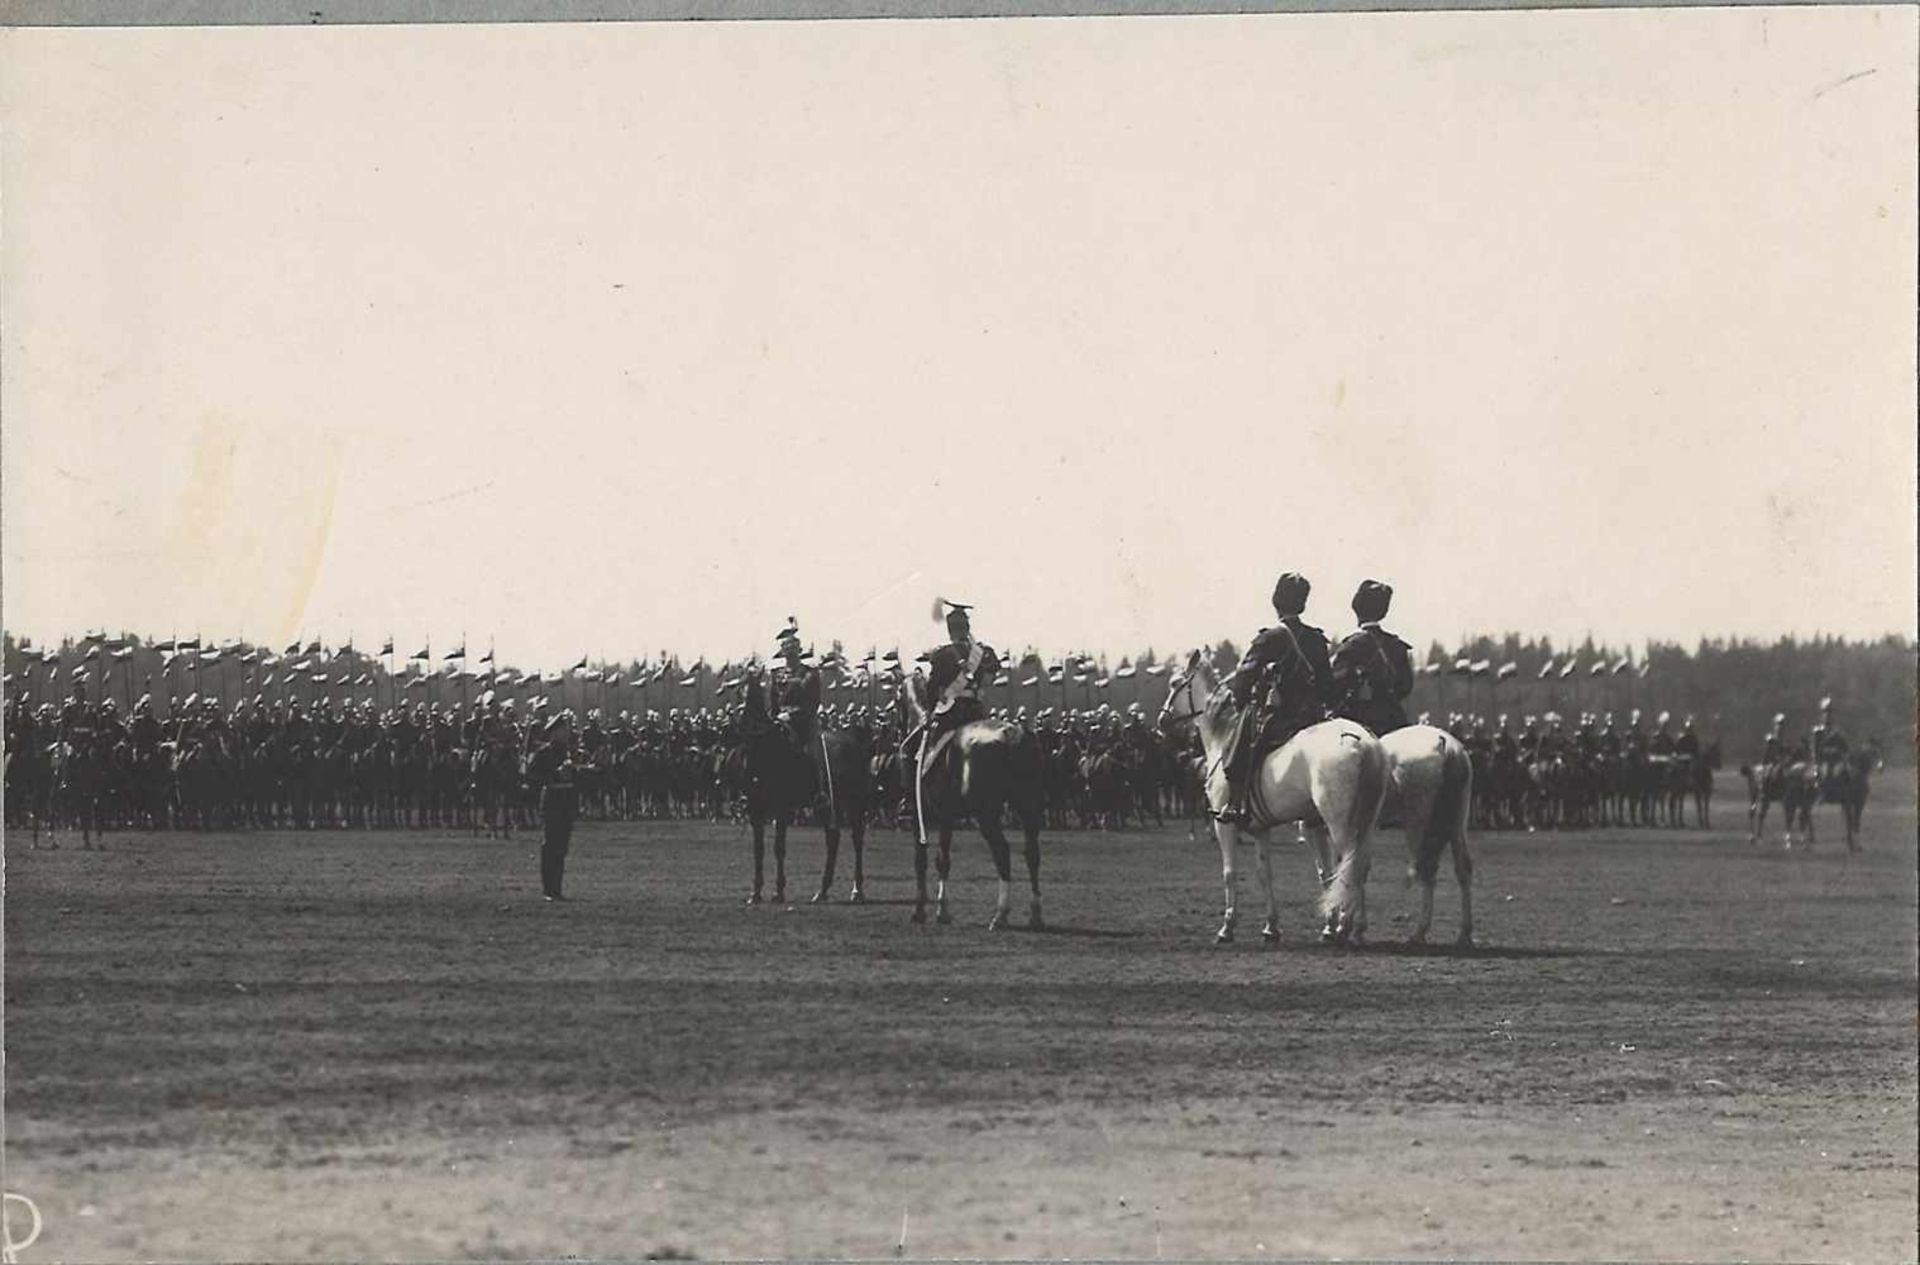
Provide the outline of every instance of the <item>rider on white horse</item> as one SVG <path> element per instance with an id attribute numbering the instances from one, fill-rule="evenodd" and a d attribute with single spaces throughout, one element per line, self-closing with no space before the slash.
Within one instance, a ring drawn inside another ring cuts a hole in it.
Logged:
<path id="1" fill-rule="evenodd" d="M 1411 693 L 1414 676 L 1409 645 L 1379 625 L 1389 610 L 1393 590 L 1387 585 L 1370 579 L 1362 582 L 1352 600 L 1352 608 L 1361 626 L 1342 641 L 1332 656 L 1333 675 L 1342 697 L 1337 712 L 1366 726 L 1379 737 L 1409 724 L 1403 703 Z"/>
<path id="2" fill-rule="evenodd" d="M 1230 823 L 1245 823 L 1253 772 L 1261 752 L 1281 746 L 1298 731 L 1327 718 L 1312 660 L 1285 620 L 1294 592 L 1284 575 L 1272 598 L 1283 623 L 1258 631 L 1226 685 L 1241 710 L 1224 758 L 1224 772 L 1230 789 L 1226 806 L 1214 814 L 1219 821 Z M 1265 706 L 1249 706 L 1261 690 L 1265 691 Z"/>

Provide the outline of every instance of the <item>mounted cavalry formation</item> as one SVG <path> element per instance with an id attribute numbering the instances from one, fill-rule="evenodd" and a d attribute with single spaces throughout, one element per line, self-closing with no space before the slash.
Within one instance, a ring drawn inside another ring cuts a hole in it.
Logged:
<path id="1" fill-rule="evenodd" d="M 1639 713 L 1510 719 L 1452 716 L 1444 727 L 1408 722 L 1414 671 L 1409 645 L 1384 627 L 1393 590 L 1368 580 L 1352 596 L 1356 629 L 1335 643 L 1303 618 L 1311 585 L 1288 572 L 1271 593 L 1276 619 L 1229 668 L 1198 651 L 1170 675 L 1156 723 L 1138 706 L 1055 707 L 988 710 L 981 691 L 1008 680 L 1000 654 L 974 636 L 966 603 L 935 604 L 948 636 L 908 673 L 893 652 L 855 672 L 838 651 L 816 657 L 790 616 L 769 662 L 750 661 L 707 707 L 603 714 L 483 694 L 468 708 L 253 696 L 229 707 L 197 694 L 169 704 L 164 722 L 144 695 L 123 720 L 111 699 L 39 703 L 12 689 L 6 705 L 6 825 L 41 840 L 72 830 L 91 848 L 110 830 L 437 829 L 510 837 L 516 830 L 544 832 L 542 888 L 559 901 L 571 820 L 698 818 L 741 821 L 751 833 L 751 905 L 788 900 L 788 836 L 795 827 L 822 829 L 826 852 L 812 901 L 834 898 L 843 837 L 852 841 L 850 902 L 866 901 L 868 830 L 905 830 L 914 841 L 915 920 L 949 921 L 952 836 L 969 822 L 986 838 L 999 886 L 990 926 L 1008 926 L 1014 892 L 1012 829 L 1020 833 L 1029 890 L 1027 924 L 1044 926 L 1039 882 L 1041 829 L 1115 830 L 1207 814 L 1220 851 L 1225 906 L 1217 940 L 1237 934 L 1236 847 L 1243 837 L 1258 843 L 1269 940 L 1279 936 L 1270 831 L 1294 824 L 1315 852 L 1324 938 L 1353 943 L 1367 933 L 1365 891 L 1375 830 L 1401 830 L 1422 896 L 1412 938 L 1428 935 L 1440 865 L 1450 853 L 1461 899 L 1458 942 L 1473 939 L 1469 830 L 1664 826 L 1707 825 L 1721 746 L 1664 711 L 1647 727 Z M 1744 765 L 1753 842 L 1778 804 L 1790 847 L 1814 845 L 1814 806 L 1839 805 L 1848 848 L 1854 850 L 1880 748 L 1842 737 L 1827 699 L 1805 740 L 1794 742 L 1777 715 L 1759 763 Z M 838 693 L 866 692 L 869 703 L 825 703 L 828 672 Z"/>

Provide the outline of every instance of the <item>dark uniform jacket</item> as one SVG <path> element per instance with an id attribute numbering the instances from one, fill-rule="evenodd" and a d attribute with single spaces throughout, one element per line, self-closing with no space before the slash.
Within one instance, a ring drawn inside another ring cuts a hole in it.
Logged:
<path id="1" fill-rule="evenodd" d="M 1000 662 L 995 651 L 984 643 L 972 641 L 966 649 L 949 643 L 932 651 L 929 656 L 928 695 L 936 717 L 951 727 L 984 716 L 984 710 L 976 699 L 968 697 L 957 698 L 953 705 L 942 710 L 944 695 L 950 686 L 968 672 L 973 648 L 979 650 L 978 663 L 971 670 L 972 681 L 976 683 L 993 680 L 1000 670 Z"/>
<path id="2" fill-rule="evenodd" d="M 1325 712 L 1311 660 L 1290 628 L 1284 623 L 1258 632 L 1225 684 L 1241 707 L 1247 706 L 1264 680 L 1270 689 L 1271 737 L 1283 740 L 1286 734 L 1325 718 Z"/>
<path id="3" fill-rule="evenodd" d="M 555 738 L 544 743 L 535 751 L 529 762 L 527 775 L 530 786 L 539 790 L 542 809 L 558 807 L 571 810 L 575 802 L 574 769 L 571 759 L 571 741 L 563 738 Z"/>
<path id="4" fill-rule="evenodd" d="M 795 737 L 803 743 L 810 742 L 817 732 L 818 718 L 822 703 L 823 689 L 821 676 L 816 670 L 802 666 L 788 672 L 777 682 L 774 692 L 774 712 L 787 721 Z"/>
<path id="5" fill-rule="evenodd" d="M 1403 701 L 1412 691 L 1414 676 L 1409 645 L 1376 624 L 1369 624 L 1346 636 L 1332 655 L 1332 672 L 1340 700 L 1339 713 L 1365 725 L 1377 735 L 1408 726 Z"/>
<path id="6" fill-rule="evenodd" d="M 1280 621 L 1293 635 L 1298 648 L 1311 667 L 1317 695 L 1321 704 L 1330 709 L 1338 702 L 1331 664 L 1331 652 L 1329 640 L 1323 630 L 1307 624 L 1297 615 L 1288 615 Z"/>

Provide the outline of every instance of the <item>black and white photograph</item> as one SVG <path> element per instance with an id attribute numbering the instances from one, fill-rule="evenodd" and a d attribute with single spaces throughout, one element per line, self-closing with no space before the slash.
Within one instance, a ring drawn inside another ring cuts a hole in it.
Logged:
<path id="1" fill-rule="evenodd" d="M 1916 258 L 1920 253 L 1920 9 L 1859 5 L 1227 13 L 710 10 L 483 15 L 412 4 L 248 12 L 215 0 L 138 14 L 9 5 L 0 34 L 0 624 L 4 624 L 4 1262 L 572 1260 L 576 1259 L 1913 1261 L 1920 1238 L 1920 850 L 1916 821 Z"/>

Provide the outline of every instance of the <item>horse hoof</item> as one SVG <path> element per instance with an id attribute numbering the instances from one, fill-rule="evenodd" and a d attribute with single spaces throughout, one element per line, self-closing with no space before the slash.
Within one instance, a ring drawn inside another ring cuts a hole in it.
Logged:
<path id="1" fill-rule="evenodd" d="M 1214 939 L 1215 945 L 1224 945 L 1234 942 L 1234 933 L 1231 927 L 1224 926 L 1216 932 Z"/>
<path id="2" fill-rule="evenodd" d="M 1470 952 L 1476 947 L 1471 933 L 1462 932 L 1456 939 L 1455 944 L 1456 949 Z"/>
<path id="3" fill-rule="evenodd" d="M 857 887 L 851 891 L 849 898 L 849 903 L 856 904 L 862 904 L 866 903 L 866 899 L 861 889 Z"/>
<path id="4" fill-rule="evenodd" d="M 949 911 L 944 906 L 938 910 L 936 917 L 936 922 L 941 925 L 948 925 L 951 921 L 951 916 Z"/>
<path id="5" fill-rule="evenodd" d="M 1003 911 L 996 911 L 987 925 L 988 931 L 999 931 L 1005 929 L 1008 924 L 1008 915 Z"/>
<path id="6" fill-rule="evenodd" d="M 1028 928 L 1035 931 L 1044 930 L 1045 926 L 1044 919 L 1039 911 L 1037 910 L 1031 912 L 1028 921 Z"/>
<path id="7" fill-rule="evenodd" d="M 823 887 L 811 897 L 810 903 L 817 905 L 831 903 L 832 898 L 829 890 Z"/>
<path id="8" fill-rule="evenodd" d="M 773 903 L 780 904 L 787 904 L 787 897 L 784 888 L 776 889 Z"/>
<path id="9" fill-rule="evenodd" d="M 1276 928 L 1270 925 L 1263 928 L 1261 935 L 1262 941 L 1269 946 L 1277 944 L 1281 938 L 1280 934 Z"/>
<path id="10" fill-rule="evenodd" d="M 763 903 L 763 899 L 762 894 L 758 891 L 754 891 L 747 899 L 745 903 L 749 907 L 757 906 Z"/>
<path id="11" fill-rule="evenodd" d="M 916 908 L 911 916 L 910 922 L 915 925 L 924 925 L 927 920 L 926 912 L 924 908 Z"/>

